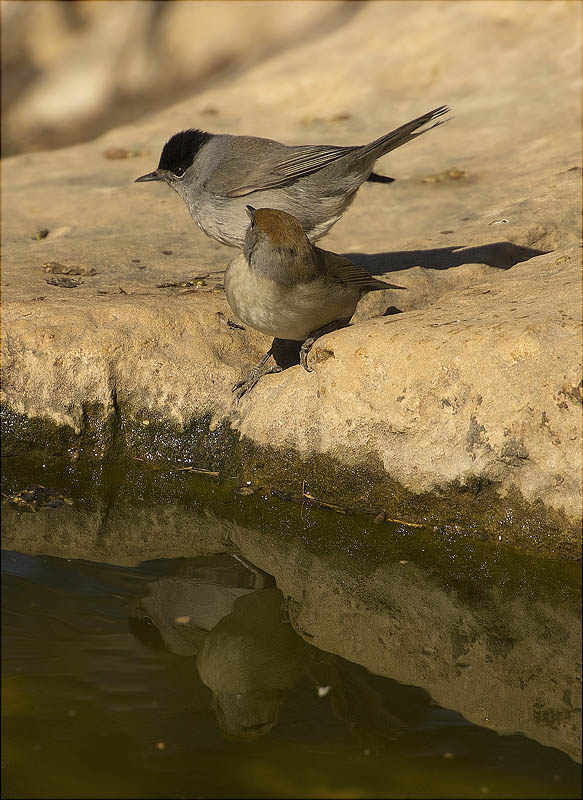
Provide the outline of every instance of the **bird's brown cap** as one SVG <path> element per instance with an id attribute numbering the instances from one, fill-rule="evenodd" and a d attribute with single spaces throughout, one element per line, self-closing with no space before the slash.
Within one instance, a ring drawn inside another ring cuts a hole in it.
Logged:
<path id="1" fill-rule="evenodd" d="M 248 206 L 246 207 L 255 227 L 265 233 L 271 240 L 274 246 L 279 247 L 289 247 L 304 241 L 307 238 L 301 225 L 296 218 L 287 213 L 277 209 L 263 208 L 255 210 Z"/>

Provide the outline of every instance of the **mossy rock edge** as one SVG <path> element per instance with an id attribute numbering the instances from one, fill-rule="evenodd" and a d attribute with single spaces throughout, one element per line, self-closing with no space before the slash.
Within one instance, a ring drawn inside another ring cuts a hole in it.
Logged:
<path id="1" fill-rule="evenodd" d="M 366 464 L 346 465 L 327 453 L 303 458 L 298 452 L 257 446 L 226 423 L 212 429 L 210 414 L 194 420 L 182 428 L 145 412 L 137 414 L 121 406 L 108 413 L 100 405 L 83 406 L 82 421 L 79 432 L 68 426 L 59 426 L 47 418 L 31 418 L 2 408 L 3 456 L 37 458 L 67 457 L 74 461 L 142 462 L 144 469 L 163 463 L 215 471 L 220 475 L 272 489 L 295 498 L 307 492 L 314 498 L 349 509 L 371 513 L 385 512 L 387 517 L 459 534 L 509 543 L 521 551 L 535 551 L 556 557 L 579 559 L 581 555 L 581 523 L 543 504 L 542 499 L 529 504 L 517 489 L 503 494 L 495 484 L 476 477 L 464 484 L 452 482 L 431 493 L 415 494 L 390 478 L 378 459 L 369 458 Z"/>

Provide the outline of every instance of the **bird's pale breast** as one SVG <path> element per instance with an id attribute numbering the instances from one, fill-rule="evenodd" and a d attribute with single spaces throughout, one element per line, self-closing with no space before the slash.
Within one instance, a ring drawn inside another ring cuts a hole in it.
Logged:
<path id="1" fill-rule="evenodd" d="M 245 324 L 268 335 L 279 338 L 303 341 L 315 330 L 335 320 L 351 318 L 359 298 L 359 293 L 346 287 L 333 285 L 323 280 L 316 280 L 290 287 L 278 285 L 275 281 L 255 274 L 250 268 L 244 256 L 240 255 L 229 264 L 225 276 L 225 288 L 227 299 L 233 311 Z"/>

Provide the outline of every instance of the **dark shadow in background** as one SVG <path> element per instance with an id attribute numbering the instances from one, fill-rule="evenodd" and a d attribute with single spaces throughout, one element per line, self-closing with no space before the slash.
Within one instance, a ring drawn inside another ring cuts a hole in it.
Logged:
<path id="1" fill-rule="evenodd" d="M 374 274 L 384 274 L 418 266 L 427 269 L 443 270 L 471 263 L 483 264 L 500 269 L 508 269 L 516 264 L 544 254 L 548 251 L 517 245 L 507 241 L 503 241 L 471 247 L 456 245 L 440 248 L 424 250 L 400 251 L 370 254 L 353 252 L 342 254 L 359 266 Z"/>

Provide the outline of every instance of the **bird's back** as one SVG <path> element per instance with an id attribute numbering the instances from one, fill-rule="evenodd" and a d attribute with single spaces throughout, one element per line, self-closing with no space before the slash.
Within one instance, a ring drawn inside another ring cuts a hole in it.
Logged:
<path id="1" fill-rule="evenodd" d="M 357 292 L 361 295 L 371 291 L 375 291 L 391 289 L 403 289 L 404 287 L 386 282 L 376 278 L 367 271 L 356 265 L 346 257 L 337 254 L 314 246 L 320 266 L 319 270 L 323 279 L 333 284 L 343 285 L 348 288 Z"/>

